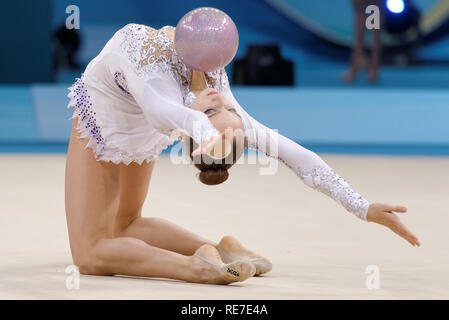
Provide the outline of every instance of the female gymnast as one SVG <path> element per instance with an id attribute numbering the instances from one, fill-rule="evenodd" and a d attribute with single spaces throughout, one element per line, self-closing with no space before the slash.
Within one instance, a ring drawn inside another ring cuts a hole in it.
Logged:
<path id="1" fill-rule="evenodd" d="M 246 248 L 233 237 L 225 236 L 217 243 L 203 238 L 160 218 L 144 218 L 141 214 L 155 161 L 163 149 L 174 142 L 173 132 L 178 132 L 196 146 L 192 158 L 201 160 L 194 165 L 201 170 L 199 180 L 208 185 L 219 184 L 228 178 L 227 170 L 236 160 L 239 146 L 256 149 L 283 162 L 296 173 L 305 184 L 331 197 L 360 219 L 384 225 L 414 245 L 419 245 L 418 238 L 405 227 L 394 212 L 405 212 L 407 208 L 377 203 L 370 203 L 357 193 L 317 155 L 256 121 L 246 113 L 233 96 L 224 69 L 205 73 L 189 69 L 182 62 L 174 49 L 174 27 L 167 26 L 157 30 L 144 25 L 128 24 L 112 37 L 98 56 L 91 61 L 83 74 L 70 89 L 70 106 L 74 107 L 73 121 L 66 166 L 66 213 L 71 251 L 74 263 L 82 274 L 101 275 L 122 275 L 169 278 L 201 283 L 228 284 L 271 271 L 271 264 L 268 259 Z M 205 163 L 206 156 L 216 156 L 213 150 L 219 150 L 226 138 L 222 132 L 245 130 L 243 146 L 234 138 L 232 164 Z M 271 139 L 277 140 L 277 148 L 271 148 L 265 142 Z M 260 132 L 266 135 L 261 143 Z"/>

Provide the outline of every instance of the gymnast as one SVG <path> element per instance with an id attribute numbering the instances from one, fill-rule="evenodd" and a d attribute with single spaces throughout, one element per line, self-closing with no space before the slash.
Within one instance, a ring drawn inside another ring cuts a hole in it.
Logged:
<path id="1" fill-rule="evenodd" d="M 148 189 L 154 165 L 160 153 L 180 137 L 191 147 L 189 153 L 191 160 L 200 171 L 199 180 L 208 185 L 219 185 L 228 178 L 228 170 L 241 154 L 244 148 L 255 149 L 286 164 L 308 186 L 321 192 L 334 199 L 350 212 L 362 220 L 386 226 L 413 245 L 420 245 L 417 237 L 407 229 L 394 212 L 407 212 L 405 207 L 369 202 L 355 191 L 316 154 L 261 124 L 248 115 L 232 95 L 225 69 L 203 72 L 188 68 L 181 60 L 173 45 L 175 28 L 170 26 L 157 29 L 137 24 L 128 24 L 114 34 L 97 57 L 91 61 L 82 75 L 69 90 L 70 107 L 74 107 L 72 128 L 66 163 L 65 194 L 66 214 L 72 258 L 80 273 L 94 275 L 121 275 L 177 279 L 190 282 L 218 284 L 227 284 L 244 280 L 270 271 L 273 266 L 267 258 L 245 247 L 233 236 L 225 236 L 217 243 L 202 237 L 160 218 L 142 216 L 142 208 Z M 277 140 L 276 148 L 265 142 Z M 244 132 L 244 139 L 237 139 L 240 132 Z M 230 151 L 222 146 L 232 146 Z M 228 154 L 232 154 L 230 164 Z"/>

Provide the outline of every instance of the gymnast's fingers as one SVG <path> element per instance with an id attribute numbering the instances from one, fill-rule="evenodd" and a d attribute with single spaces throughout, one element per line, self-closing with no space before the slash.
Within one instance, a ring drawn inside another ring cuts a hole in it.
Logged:
<path id="1" fill-rule="evenodd" d="M 222 133 L 221 135 L 213 137 L 204 143 L 202 145 L 192 152 L 192 157 L 197 156 L 203 154 L 208 154 L 214 147 L 217 142 L 222 140 Z"/>
<path id="2" fill-rule="evenodd" d="M 391 205 L 384 204 L 382 210 L 388 212 L 394 212 L 403 213 L 407 212 L 407 208 L 405 206 Z"/>
<path id="3" fill-rule="evenodd" d="M 416 246 L 420 246 L 420 243 L 418 237 L 411 232 L 402 222 L 396 215 L 391 215 L 392 222 L 389 227 L 394 232 L 403 238 L 411 244 L 411 245 Z"/>

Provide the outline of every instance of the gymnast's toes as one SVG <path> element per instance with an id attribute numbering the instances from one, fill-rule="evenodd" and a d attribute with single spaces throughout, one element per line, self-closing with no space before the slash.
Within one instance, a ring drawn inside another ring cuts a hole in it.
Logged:
<path id="1" fill-rule="evenodd" d="M 233 261 L 232 263 L 226 264 L 223 262 L 219 253 L 215 247 L 207 244 L 205 244 L 196 251 L 193 257 L 195 259 L 198 266 L 199 273 L 197 282 L 215 284 L 226 284 L 243 281 L 252 276 L 256 273 L 256 269 L 254 265 L 248 261 Z"/>
<path id="2" fill-rule="evenodd" d="M 272 270 L 272 264 L 267 258 L 263 257 L 258 257 L 260 258 L 256 258 L 249 260 L 255 267 L 256 268 L 256 272 L 255 275 L 260 275 L 268 272 Z"/>
<path id="3" fill-rule="evenodd" d="M 270 261 L 266 258 L 252 251 L 247 249 L 235 238 L 231 236 L 224 236 L 221 240 L 217 246 L 217 249 L 221 255 L 222 259 L 225 263 L 229 263 L 238 260 L 242 260 L 247 261 L 251 263 L 255 266 L 256 270 L 255 275 L 260 275 L 268 272 L 272 270 L 272 265 Z"/>

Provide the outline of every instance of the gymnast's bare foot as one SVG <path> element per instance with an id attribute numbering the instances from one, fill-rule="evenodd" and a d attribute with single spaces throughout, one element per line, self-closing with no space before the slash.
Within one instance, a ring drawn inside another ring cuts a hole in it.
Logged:
<path id="1" fill-rule="evenodd" d="M 256 270 L 255 266 L 251 263 L 247 261 L 235 260 L 227 264 L 223 262 L 217 249 L 213 246 L 208 244 L 204 244 L 198 249 L 192 257 L 194 259 L 194 263 L 199 266 L 199 277 L 197 282 L 213 284 L 228 284 L 234 282 L 241 282 L 251 277 L 255 274 Z"/>
<path id="2" fill-rule="evenodd" d="M 256 267 L 256 271 L 255 275 L 263 274 L 268 272 L 272 270 L 272 265 L 269 260 L 254 252 L 244 247 L 238 240 L 231 236 L 224 236 L 216 247 L 222 258 L 224 262 L 228 263 L 233 261 L 240 260 L 244 260 L 249 261 Z"/>

